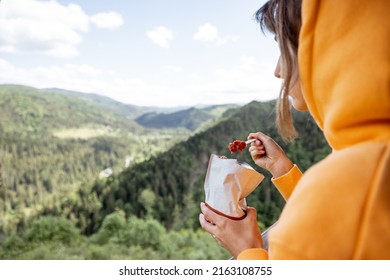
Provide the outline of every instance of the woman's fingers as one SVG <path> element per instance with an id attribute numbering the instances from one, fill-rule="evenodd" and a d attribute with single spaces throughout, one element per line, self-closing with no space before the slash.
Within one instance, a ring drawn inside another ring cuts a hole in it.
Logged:
<path id="1" fill-rule="evenodd" d="M 201 208 L 202 212 L 199 216 L 199 221 L 201 226 L 206 232 L 210 233 L 217 242 L 219 245 L 223 246 L 221 241 L 218 237 L 218 234 L 219 230 L 217 224 L 218 219 L 222 219 L 225 217 L 222 217 L 214 212 L 210 209 L 203 203 L 201 203 Z"/>
<path id="2" fill-rule="evenodd" d="M 206 206 L 206 204 L 202 202 L 201 205 L 201 209 L 203 216 L 206 221 L 207 222 L 213 225 L 215 225 L 218 219 L 219 219 L 219 215 L 217 214 Z"/>
<path id="3" fill-rule="evenodd" d="M 248 140 L 255 139 L 257 140 L 253 142 L 251 142 L 251 146 L 257 146 L 262 145 L 262 142 L 260 138 L 258 136 L 257 138 L 257 133 L 250 133 L 247 138 Z"/>
<path id="4" fill-rule="evenodd" d="M 255 132 L 257 133 L 251 133 L 248 135 L 248 139 L 258 139 L 262 141 L 263 142 L 265 142 L 270 139 L 270 137 L 260 132 Z"/>
<path id="5" fill-rule="evenodd" d="M 207 232 L 213 235 L 215 234 L 215 229 L 213 228 L 217 227 L 213 224 L 209 222 L 205 219 L 204 214 L 201 213 L 199 216 L 199 221 L 202 228 Z"/>
<path id="6" fill-rule="evenodd" d="M 203 229 L 204 230 L 210 234 L 216 240 L 218 244 L 222 246 L 222 242 L 221 241 L 217 236 L 217 226 L 207 221 L 202 213 L 199 216 L 199 218 L 200 224 Z"/>
<path id="7" fill-rule="evenodd" d="M 266 152 L 264 148 L 264 146 L 257 147 L 253 146 L 249 148 L 249 151 L 252 157 L 259 157 L 263 156 Z"/>
<path id="8" fill-rule="evenodd" d="M 250 146 L 248 150 L 250 152 L 255 152 L 264 151 L 265 153 L 265 149 L 263 145 L 259 146 Z"/>

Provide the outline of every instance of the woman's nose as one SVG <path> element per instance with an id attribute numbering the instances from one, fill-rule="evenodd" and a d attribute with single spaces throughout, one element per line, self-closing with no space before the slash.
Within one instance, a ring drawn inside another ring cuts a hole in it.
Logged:
<path id="1" fill-rule="evenodd" d="M 274 72 L 274 76 L 278 78 L 281 78 L 281 65 L 280 56 L 279 58 Z"/>

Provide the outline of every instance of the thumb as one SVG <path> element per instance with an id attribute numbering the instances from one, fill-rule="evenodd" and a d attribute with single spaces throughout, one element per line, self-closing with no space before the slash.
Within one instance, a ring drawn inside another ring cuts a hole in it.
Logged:
<path id="1" fill-rule="evenodd" d="M 257 220 L 257 210 L 255 208 L 251 207 L 247 207 L 246 210 L 246 214 L 248 218 Z"/>

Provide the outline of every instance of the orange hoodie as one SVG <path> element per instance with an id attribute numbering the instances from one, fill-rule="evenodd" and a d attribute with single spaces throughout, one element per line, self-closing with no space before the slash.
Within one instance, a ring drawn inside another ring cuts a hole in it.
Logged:
<path id="1" fill-rule="evenodd" d="M 390 10 L 390 1 L 383 0 L 361 1 L 320 1 L 302 0 L 302 26 L 300 38 L 298 59 L 304 96 L 310 111 L 333 149 L 333 153 L 323 160 L 310 168 L 300 179 L 291 179 L 291 174 L 286 174 L 278 187 L 288 200 L 277 225 L 270 231 L 268 253 L 261 249 L 249 249 L 239 255 L 237 259 L 390 259 L 390 50 L 390 20 L 388 14 Z M 289 172 L 299 174 L 293 170 Z M 297 181 L 295 189 L 291 191 Z"/>

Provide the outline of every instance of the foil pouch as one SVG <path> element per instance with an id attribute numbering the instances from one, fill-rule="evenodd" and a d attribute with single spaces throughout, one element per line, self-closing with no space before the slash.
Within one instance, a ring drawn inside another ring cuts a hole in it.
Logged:
<path id="1" fill-rule="evenodd" d="M 210 158 L 204 184 L 205 196 L 205 202 L 207 206 L 215 212 L 226 217 L 233 219 L 241 219 L 245 217 L 246 213 L 245 211 L 247 206 L 245 198 L 260 184 L 264 177 L 263 175 L 255 170 L 248 164 L 244 162 L 240 162 L 234 159 L 221 158 L 213 153 Z"/>

